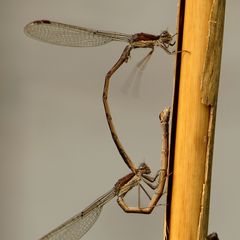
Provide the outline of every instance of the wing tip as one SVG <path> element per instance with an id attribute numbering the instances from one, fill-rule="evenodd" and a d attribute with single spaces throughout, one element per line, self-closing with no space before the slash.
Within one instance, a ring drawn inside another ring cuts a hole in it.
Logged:
<path id="1" fill-rule="evenodd" d="M 31 36 L 30 31 L 32 27 L 36 25 L 47 24 L 51 24 L 52 22 L 48 20 L 42 19 L 44 20 L 35 20 L 27 24 L 24 28 L 24 33 L 29 36 Z"/>

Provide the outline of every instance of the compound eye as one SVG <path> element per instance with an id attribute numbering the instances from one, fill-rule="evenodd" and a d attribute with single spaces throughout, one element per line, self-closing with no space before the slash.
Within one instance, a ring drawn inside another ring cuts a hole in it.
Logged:
<path id="1" fill-rule="evenodd" d="M 169 35 L 168 31 L 164 30 L 166 31 L 163 31 L 160 35 L 161 37 L 165 37 Z"/>
<path id="2" fill-rule="evenodd" d="M 146 168 L 146 164 L 145 163 L 141 163 L 139 166 L 140 169 L 142 169 Z"/>

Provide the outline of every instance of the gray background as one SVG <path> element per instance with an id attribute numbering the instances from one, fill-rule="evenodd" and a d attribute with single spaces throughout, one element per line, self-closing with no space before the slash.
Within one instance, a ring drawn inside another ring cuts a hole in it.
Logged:
<path id="1" fill-rule="evenodd" d="M 34 19 L 47 19 L 99 29 L 131 33 L 142 31 L 157 34 L 166 28 L 171 32 L 175 32 L 176 10 L 177 1 L 168 1 L 152 0 L 146 1 L 130 0 L 112 1 L 74 0 L 62 1 L 10 0 L 1 2 L 0 13 L 0 23 L 1 35 L 0 39 L 1 113 L 1 149 L 0 182 L 1 193 L 0 208 L 0 240 L 30 240 L 37 239 L 51 229 L 73 215 L 79 212 L 92 201 L 111 188 L 117 179 L 129 172 L 113 144 L 106 122 L 101 99 L 104 75 L 120 55 L 125 43 L 111 43 L 102 47 L 78 49 L 49 45 L 27 38 L 23 33 L 23 26 Z M 240 114 L 238 110 L 240 82 L 237 78 L 240 74 L 239 61 L 240 57 L 239 46 L 240 39 L 238 23 L 239 19 L 240 2 L 232 0 L 227 2 L 225 25 L 225 30 L 215 143 L 209 232 L 217 231 L 222 239 L 237 239 L 238 234 L 240 209 L 239 180 L 239 166 L 238 147 Z M 142 81 L 136 81 L 126 88 L 131 71 L 139 60 L 146 54 L 147 50 L 133 51 L 131 59 L 113 78 L 110 101 L 113 115 L 121 139 L 135 163 L 146 161 L 155 171 L 159 168 L 160 132 L 158 115 L 164 106 L 171 104 L 174 57 L 166 55 L 161 49 L 156 49 L 142 76 Z M 86 235 L 84 239 L 158 239 L 162 231 L 160 216 L 164 207 L 158 207 L 150 216 L 126 215 L 113 200 L 105 208 L 94 228 Z M 139 89 L 137 97 L 135 91 Z"/>

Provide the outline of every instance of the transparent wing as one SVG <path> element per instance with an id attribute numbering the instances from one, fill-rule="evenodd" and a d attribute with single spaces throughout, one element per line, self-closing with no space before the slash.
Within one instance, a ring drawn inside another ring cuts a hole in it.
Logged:
<path id="1" fill-rule="evenodd" d="M 98 218 L 101 212 L 102 206 L 95 208 L 87 214 L 85 216 L 81 216 L 81 214 L 78 215 L 69 220 L 40 239 L 41 240 L 77 240 L 81 238 L 94 224 Z"/>
<path id="2" fill-rule="evenodd" d="M 120 33 L 104 31 L 99 31 L 87 28 L 70 25 L 46 20 L 38 20 L 25 25 L 24 31 L 27 35 L 35 39 L 43 41 L 49 43 L 59 45 L 74 47 L 89 47 L 102 45 L 108 43 L 112 41 L 122 41 L 127 42 L 131 39 L 132 35 Z"/>
<path id="3" fill-rule="evenodd" d="M 103 206 L 109 201 L 116 195 L 115 189 L 113 188 L 108 192 L 103 195 L 95 201 L 89 206 L 79 214 L 71 218 L 64 223 L 59 226 L 40 239 L 38 240 L 79 240 L 94 224 L 98 218 L 101 212 Z"/>

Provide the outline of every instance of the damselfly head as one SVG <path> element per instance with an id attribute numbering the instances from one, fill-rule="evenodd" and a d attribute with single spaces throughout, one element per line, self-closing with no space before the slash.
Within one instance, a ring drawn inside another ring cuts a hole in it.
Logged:
<path id="1" fill-rule="evenodd" d="M 138 168 L 139 172 L 140 170 L 142 174 L 150 174 L 151 173 L 151 169 L 149 167 L 146 163 L 141 163 Z"/>
<path id="2" fill-rule="evenodd" d="M 173 36 L 166 30 L 162 32 L 159 36 L 159 40 L 163 43 L 168 44 L 172 42 L 173 38 Z"/>

